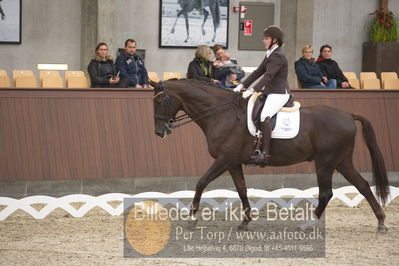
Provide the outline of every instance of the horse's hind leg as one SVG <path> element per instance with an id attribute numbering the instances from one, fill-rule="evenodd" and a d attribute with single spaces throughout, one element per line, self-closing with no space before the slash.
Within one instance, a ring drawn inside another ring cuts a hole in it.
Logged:
<path id="1" fill-rule="evenodd" d="M 214 28 L 214 32 L 212 40 L 212 42 L 215 42 L 216 36 L 216 28 Z"/>
<path id="2" fill-rule="evenodd" d="M 319 200 L 318 205 L 315 211 L 317 218 L 321 217 L 328 203 L 332 197 L 333 196 L 332 187 L 332 175 L 334 171 L 334 167 L 329 163 L 324 161 L 320 162 L 316 161 L 316 168 L 317 180 L 319 188 Z"/>
<path id="3" fill-rule="evenodd" d="M 317 180 L 319 188 L 318 205 L 316 208 L 315 213 L 317 219 L 320 219 L 328 203 L 333 196 L 332 187 L 332 175 L 334 171 L 334 167 L 330 160 L 315 160 Z M 303 230 L 313 226 L 318 220 L 311 220 L 304 224 L 298 227 Z"/>
<path id="4" fill-rule="evenodd" d="M 190 213 L 192 220 L 196 220 L 195 215 L 199 209 L 199 205 L 201 198 L 203 192 L 207 185 L 218 177 L 227 170 L 226 166 L 226 162 L 224 160 L 216 159 L 209 169 L 207 171 L 199 180 L 197 183 L 196 187 L 196 191 L 193 200 L 191 208 Z"/>
<path id="5" fill-rule="evenodd" d="M 238 230 L 247 230 L 247 226 L 250 221 L 252 220 L 251 215 L 251 209 L 247 196 L 247 190 L 246 186 L 242 169 L 242 165 L 241 164 L 236 167 L 229 170 L 230 173 L 232 177 L 236 188 L 241 200 L 244 209 L 245 215 L 244 219 L 238 227 Z"/>
<path id="6" fill-rule="evenodd" d="M 381 233 L 388 231 L 384 224 L 385 218 L 385 214 L 379 203 L 377 201 L 370 188 L 369 184 L 358 172 L 354 167 L 352 162 L 352 158 L 350 157 L 342 163 L 337 167 L 337 171 L 341 173 L 350 183 L 354 185 L 357 189 L 366 199 L 370 205 L 378 221 L 378 226 L 377 230 Z"/>
<path id="7" fill-rule="evenodd" d="M 204 26 L 209 15 L 209 13 L 204 7 L 203 9 L 204 19 L 202 25 L 201 24 L 202 35 L 205 35 L 206 33 L 205 28 L 204 30 Z"/>
<path id="8" fill-rule="evenodd" d="M 175 34 L 175 27 L 179 18 L 184 12 L 184 10 L 182 10 L 178 12 L 177 15 L 176 19 L 171 30 L 172 35 L 174 32 Z"/>
<path id="9" fill-rule="evenodd" d="M 328 203 L 332 197 L 333 193 L 332 192 L 332 175 L 334 172 L 334 167 L 331 161 L 326 159 L 321 160 L 319 159 L 315 159 L 316 171 L 317 179 L 317 183 L 319 186 L 319 202 L 316 208 L 315 213 L 317 220 L 310 220 L 306 223 L 300 226 L 299 225 L 299 229 L 304 230 L 314 226 L 323 214 L 323 213 L 326 208 Z"/>
<path id="10" fill-rule="evenodd" d="M 184 15 L 186 26 L 187 36 L 184 42 L 186 43 L 188 41 L 189 37 L 189 26 L 188 17 L 188 13 L 186 12 L 182 15 Z"/>

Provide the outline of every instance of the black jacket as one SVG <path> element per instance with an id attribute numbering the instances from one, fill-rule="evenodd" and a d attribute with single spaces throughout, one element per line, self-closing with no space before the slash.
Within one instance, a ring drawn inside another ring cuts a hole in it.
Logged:
<path id="1" fill-rule="evenodd" d="M 317 62 L 323 75 L 329 79 L 336 79 L 337 81 L 337 87 L 342 87 L 342 82 L 348 82 L 347 78 L 346 78 L 341 70 L 338 65 L 337 62 L 331 59 L 325 59 L 321 61 L 320 62 L 320 57 Z"/>
<path id="2" fill-rule="evenodd" d="M 126 53 L 123 53 L 117 57 L 115 64 L 117 69 L 120 73 L 121 78 L 129 81 L 129 86 L 135 87 L 137 84 L 144 85 L 148 83 L 148 73 L 142 58 L 136 54 L 130 55 Z"/>
<path id="3" fill-rule="evenodd" d="M 91 82 L 91 87 L 103 87 L 109 85 L 110 85 L 109 80 L 111 77 L 116 76 L 116 72 L 113 60 L 111 59 L 107 59 L 106 61 L 102 61 L 97 59 L 92 59 L 88 67 L 88 72 L 90 76 Z"/>
<path id="4" fill-rule="evenodd" d="M 188 67 L 187 76 L 188 79 L 196 79 L 201 80 L 212 81 L 212 79 L 216 79 L 214 77 L 214 72 L 215 70 L 211 61 L 202 62 L 200 58 L 196 57 L 190 62 L 190 63 Z M 204 67 L 207 71 L 206 75 L 204 70 L 201 66 L 202 63 Z"/>
<path id="5" fill-rule="evenodd" d="M 308 88 L 311 86 L 319 85 L 321 84 L 323 75 L 317 63 L 313 62 L 302 57 L 297 61 L 295 63 L 295 71 L 299 80 L 300 80 L 301 84 L 303 88 Z"/>

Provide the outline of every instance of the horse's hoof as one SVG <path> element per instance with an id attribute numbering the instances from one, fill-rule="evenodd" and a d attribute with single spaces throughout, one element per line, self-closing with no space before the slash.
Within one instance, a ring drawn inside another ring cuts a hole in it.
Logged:
<path id="1" fill-rule="evenodd" d="M 388 232 L 388 228 L 384 225 L 380 225 L 382 226 L 378 226 L 377 229 L 377 233 L 383 234 L 387 232 Z"/>
<path id="2" fill-rule="evenodd" d="M 202 30 L 202 35 L 205 35 L 206 33 L 206 31 L 204 30 Z"/>
<path id="3" fill-rule="evenodd" d="M 248 231 L 248 227 L 245 225 L 246 226 L 241 225 L 237 227 L 237 230 L 240 231 Z"/>
<path id="4" fill-rule="evenodd" d="M 175 32 L 175 30 L 173 28 L 171 31 L 171 34 L 174 34 Z"/>

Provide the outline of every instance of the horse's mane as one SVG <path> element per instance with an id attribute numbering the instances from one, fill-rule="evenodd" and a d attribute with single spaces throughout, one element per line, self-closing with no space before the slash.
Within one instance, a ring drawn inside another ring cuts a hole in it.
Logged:
<path id="1" fill-rule="evenodd" d="M 212 102 L 218 104 L 222 104 L 230 101 L 236 106 L 240 108 L 240 106 L 245 108 L 245 101 L 239 93 L 234 93 L 233 91 L 214 85 L 214 83 L 206 81 L 190 79 L 171 79 L 163 82 L 167 90 L 181 89 L 187 92 L 196 99 L 197 103 L 202 103 L 205 105 L 209 104 L 209 99 L 220 99 Z"/>
<path id="2" fill-rule="evenodd" d="M 233 92 L 230 90 L 228 90 L 216 85 L 212 82 L 204 80 L 188 79 L 171 79 L 167 81 L 165 81 L 167 86 L 168 81 L 174 81 L 179 83 L 183 83 L 186 86 L 195 86 L 195 89 L 199 89 L 205 91 L 205 92 L 214 94 L 215 93 L 219 94 L 232 95 Z"/>

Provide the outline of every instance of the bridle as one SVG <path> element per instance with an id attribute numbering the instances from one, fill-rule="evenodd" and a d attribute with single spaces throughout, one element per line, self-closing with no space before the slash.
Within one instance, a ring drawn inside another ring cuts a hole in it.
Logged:
<path id="1" fill-rule="evenodd" d="M 174 97 L 167 94 L 166 89 L 163 83 L 164 82 L 160 83 L 161 91 L 160 91 L 153 96 L 154 101 L 157 97 L 158 97 L 162 95 L 166 95 L 165 96 L 161 103 L 165 102 L 167 110 L 169 115 L 166 115 L 154 114 L 154 117 L 166 121 L 168 121 L 163 124 L 170 130 L 176 128 L 178 128 L 189 123 L 194 122 L 200 119 L 208 116 L 215 112 L 217 110 L 229 104 L 234 103 L 234 97 L 232 100 L 210 109 L 199 113 L 195 114 L 190 118 L 188 114 L 186 113 L 177 117 L 173 117 L 173 116 L 170 111 L 170 101 L 171 97 Z M 190 120 L 186 121 L 185 121 L 176 125 L 175 123 L 188 119 Z"/>

